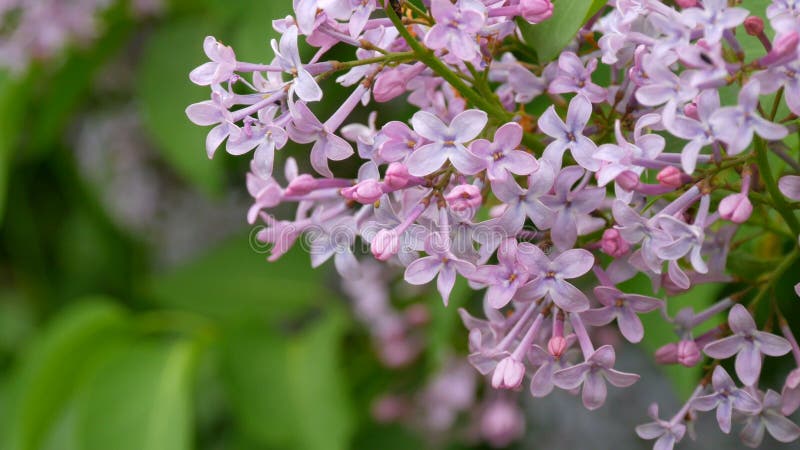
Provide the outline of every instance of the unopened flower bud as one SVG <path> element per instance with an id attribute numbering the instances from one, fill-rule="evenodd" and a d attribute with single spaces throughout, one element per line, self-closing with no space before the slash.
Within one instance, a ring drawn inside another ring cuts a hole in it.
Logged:
<path id="1" fill-rule="evenodd" d="M 566 350 L 567 346 L 567 342 L 565 338 L 561 336 L 552 336 L 548 343 L 548 352 L 553 356 L 557 358 L 561 356 Z"/>
<path id="2" fill-rule="evenodd" d="M 697 0 L 676 0 L 676 4 L 682 8 L 684 9 L 694 7 L 698 5 Z"/>
<path id="3" fill-rule="evenodd" d="M 520 15 L 528 22 L 532 24 L 539 23 L 550 18 L 553 13 L 553 5 L 550 0 L 521 0 L 519 4 L 520 8 Z"/>
<path id="4" fill-rule="evenodd" d="M 620 257 L 626 254 L 630 249 L 629 243 L 624 240 L 617 229 L 609 228 L 604 231 L 601 241 L 601 248 L 603 252 L 613 257 Z"/>
<path id="5" fill-rule="evenodd" d="M 380 103 L 389 101 L 401 95 L 405 92 L 406 88 L 407 79 L 404 73 L 399 68 L 383 70 L 376 78 L 373 87 L 373 98 Z"/>
<path id="6" fill-rule="evenodd" d="M 655 357 L 656 363 L 664 365 L 669 364 L 674 364 L 678 363 L 678 359 L 677 354 L 678 344 L 673 342 L 665 345 L 656 350 Z"/>
<path id="7" fill-rule="evenodd" d="M 640 182 L 639 175 L 632 171 L 626 170 L 618 175 L 615 180 L 623 189 L 628 190 L 633 190 L 638 186 Z"/>
<path id="8" fill-rule="evenodd" d="M 455 187 L 444 197 L 450 207 L 454 211 L 461 211 L 474 210 L 481 206 L 483 199 L 480 190 L 477 186 L 467 184 L 463 184 Z"/>
<path id="9" fill-rule="evenodd" d="M 697 104 L 694 102 L 689 102 L 691 103 L 687 103 L 684 107 L 684 113 L 686 116 L 696 120 L 700 120 L 699 117 Z"/>
<path id="10" fill-rule="evenodd" d="M 693 367 L 698 363 L 701 357 L 700 351 L 695 341 L 691 339 L 686 340 L 681 340 L 678 344 L 676 350 L 677 362 L 686 367 Z"/>
<path id="11" fill-rule="evenodd" d="M 399 237 L 396 231 L 392 229 L 381 229 L 374 237 L 371 244 L 371 251 L 376 259 L 383 261 L 390 259 L 393 256 L 399 252 Z"/>
<path id="12" fill-rule="evenodd" d="M 317 185 L 317 180 L 308 174 L 301 174 L 292 180 L 287 187 L 285 191 L 285 195 L 290 196 L 303 196 L 313 191 Z"/>
<path id="13" fill-rule="evenodd" d="M 718 210 L 720 217 L 726 220 L 739 224 L 743 223 L 748 220 L 752 213 L 753 207 L 747 195 L 739 193 L 729 195 L 722 200 L 719 205 Z"/>
<path id="14" fill-rule="evenodd" d="M 523 363 L 510 356 L 503 359 L 497 364 L 492 377 L 492 386 L 497 389 L 515 389 L 521 385 L 525 372 L 525 367 Z"/>
<path id="15" fill-rule="evenodd" d="M 406 187 L 412 177 L 409 173 L 407 168 L 404 163 L 394 162 L 389 165 L 384 176 L 384 182 L 387 187 L 392 190 L 397 190 Z"/>
<path id="16" fill-rule="evenodd" d="M 677 188 L 683 185 L 683 179 L 682 172 L 677 168 L 673 166 L 668 166 L 663 169 L 657 174 L 657 179 L 659 183 L 663 185 Z"/>
<path id="17" fill-rule="evenodd" d="M 383 193 L 380 181 L 370 179 L 361 182 L 354 186 L 348 188 L 342 189 L 342 195 L 349 200 L 354 200 L 363 204 L 369 204 L 379 200 Z"/>
<path id="18" fill-rule="evenodd" d="M 744 23 L 744 27 L 747 33 L 752 36 L 757 36 L 763 33 L 764 27 L 764 22 L 760 17 L 756 16 L 750 16 L 745 19 Z"/>

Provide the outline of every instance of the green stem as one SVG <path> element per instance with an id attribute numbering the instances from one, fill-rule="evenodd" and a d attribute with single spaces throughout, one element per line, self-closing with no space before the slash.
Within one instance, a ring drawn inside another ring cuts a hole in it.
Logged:
<path id="1" fill-rule="evenodd" d="M 768 159 L 767 147 L 761 138 L 755 137 L 755 150 L 759 172 L 767 191 L 774 202 L 775 209 L 782 217 L 791 230 L 794 235 L 800 235 L 800 223 L 792 210 L 780 192 L 776 181 L 771 171 Z"/>
<path id="2" fill-rule="evenodd" d="M 344 70 L 358 66 L 380 63 L 384 63 L 413 60 L 415 53 L 411 51 L 404 52 L 390 53 L 385 55 L 345 62 L 337 62 L 333 63 L 333 71 L 339 71 Z"/>

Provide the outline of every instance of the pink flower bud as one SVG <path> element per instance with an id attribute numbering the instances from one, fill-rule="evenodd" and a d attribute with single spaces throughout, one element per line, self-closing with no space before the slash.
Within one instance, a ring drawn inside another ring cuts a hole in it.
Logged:
<path id="1" fill-rule="evenodd" d="M 361 182 L 354 186 L 347 188 L 341 190 L 342 194 L 345 198 L 359 202 L 363 204 L 369 204 L 379 200 L 383 193 L 382 187 L 379 181 L 370 179 Z"/>
<path id="2" fill-rule="evenodd" d="M 682 8 L 689 8 L 697 6 L 697 0 L 676 0 L 676 4 Z"/>
<path id="3" fill-rule="evenodd" d="M 667 186 L 675 187 L 679 187 L 683 185 L 683 181 L 682 172 L 677 168 L 673 166 L 668 166 L 663 169 L 658 173 L 657 178 L 660 184 Z"/>
<path id="4" fill-rule="evenodd" d="M 773 42 L 773 46 L 771 51 L 758 62 L 762 66 L 778 65 L 784 64 L 796 58 L 798 51 L 798 45 L 800 42 L 800 34 L 793 30 L 792 32 L 784 34 L 776 38 Z"/>
<path id="5" fill-rule="evenodd" d="M 747 195 L 740 193 L 729 195 L 722 200 L 719 205 L 718 210 L 720 217 L 726 220 L 739 224 L 746 222 L 752 213 L 753 207 Z"/>
<path id="6" fill-rule="evenodd" d="M 684 106 L 684 113 L 686 116 L 696 120 L 700 120 L 699 117 L 697 104 L 694 102 L 690 102 Z"/>
<path id="7" fill-rule="evenodd" d="M 387 187 L 392 190 L 397 190 L 406 187 L 412 177 L 409 173 L 407 168 L 403 163 L 395 162 L 389 165 L 385 173 L 384 182 Z"/>
<path id="8" fill-rule="evenodd" d="M 383 261 L 390 259 L 393 256 L 399 252 L 399 237 L 397 233 L 394 229 L 381 229 L 374 237 L 371 244 L 371 251 L 376 259 Z"/>
<path id="9" fill-rule="evenodd" d="M 407 79 L 404 73 L 399 69 L 394 68 L 382 71 L 376 78 L 373 87 L 373 98 L 378 102 L 387 102 L 401 95 L 405 92 L 406 88 Z"/>
<path id="10" fill-rule="evenodd" d="M 519 4 L 520 8 L 520 15 L 528 22 L 532 24 L 539 23 L 551 17 L 553 13 L 553 5 L 550 0 L 521 0 Z"/>
<path id="11" fill-rule="evenodd" d="M 656 363 L 664 365 L 669 364 L 675 364 L 678 362 L 678 358 L 677 354 L 678 344 L 674 343 L 669 343 L 656 350 L 655 357 Z"/>
<path id="12" fill-rule="evenodd" d="M 613 228 L 609 228 L 604 231 L 601 241 L 601 248 L 603 252 L 613 257 L 620 257 L 627 253 L 630 249 L 630 245 L 622 238 L 618 230 Z"/>
<path id="13" fill-rule="evenodd" d="M 626 170 L 618 175 L 615 180 L 623 189 L 628 190 L 633 190 L 638 186 L 640 182 L 639 175 L 632 171 Z"/>
<path id="14" fill-rule="evenodd" d="M 409 326 L 421 326 L 427 324 L 430 320 L 430 313 L 428 309 L 425 305 L 421 304 L 415 304 L 407 308 L 404 313 L 407 322 Z"/>
<path id="15" fill-rule="evenodd" d="M 383 395 L 374 401 L 371 408 L 372 417 L 379 423 L 387 423 L 395 421 L 401 418 L 408 410 L 408 406 L 406 400 L 398 395 Z"/>
<path id="16" fill-rule="evenodd" d="M 548 352 L 553 356 L 557 358 L 561 356 L 566 350 L 567 346 L 567 342 L 565 338 L 561 336 L 552 336 L 548 343 Z"/>
<path id="17" fill-rule="evenodd" d="M 459 212 L 459 211 L 474 210 L 481 206 L 483 199 L 480 190 L 477 186 L 466 184 L 455 186 L 445 197 L 445 199 L 452 210 Z"/>
<path id="18" fill-rule="evenodd" d="M 745 19 L 744 23 L 744 27 L 747 33 L 752 36 L 757 36 L 763 33 L 764 27 L 764 22 L 760 17 L 756 16 L 750 16 Z"/>
<path id="19" fill-rule="evenodd" d="M 523 363 L 510 356 L 503 359 L 497 364 L 492 377 L 492 386 L 497 389 L 515 389 L 521 385 L 525 372 L 525 367 Z"/>
<path id="20" fill-rule="evenodd" d="M 317 185 L 317 180 L 308 174 L 301 174 L 292 180 L 287 187 L 285 191 L 285 195 L 290 196 L 303 196 L 313 191 Z"/>
<path id="21" fill-rule="evenodd" d="M 682 340 L 678 343 L 676 351 L 677 361 L 680 364 L 686 367 L 693 367 L 698 363 L 701 357 L 700 351 L 695 341 L 691 339 L 686 340 Z"/>

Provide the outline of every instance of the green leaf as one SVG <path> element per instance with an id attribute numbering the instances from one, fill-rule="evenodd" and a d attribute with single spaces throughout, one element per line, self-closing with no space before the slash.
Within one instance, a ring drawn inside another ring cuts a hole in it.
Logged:
<path id="1" fill-rule="evenodd" d="M 14 412 L 10 415 L 0 448 L 11 450 L 26 450 L 39 448 L 47 431 L 59 417 L 82 380 L 85 369 L 93 360 L 101 343 L 110 341 L 125 331 L 125 315 L 119 308 L 104 301 L 89 301 L 61 313 L 56 322 L 50 324 L 26 354 L 16 378 L 11 403 Z"/>
<path id="2" fill-rule="evenodd" d="M 191 448 L 192 434 L 191 405 L 190 401 L 194 352 L 193 344 L 185 340 L 172 343 L 147 342 L 134 345 L 110 359 L 99 369 L 83 394 L 78 408 L 77 429 L 77 439 L 81 450 L 179 450 Z"/>
<path id="3" fill-rule="evenodd" d="M 541 23 L 532 25 L 520 19 L 518 21 L 519 27 L 527 44 L 537 52 L 540 63 L 545 63 L 555 59 L 565 46 L 569 44 L 586 21 L 604 6 L 607 2 L 603 0 L 555 0 L 554 5 L 554 10 L 551 18 Z"/>
<path id="4" fill-rule="evenodd" d="M 25 80 L 14 79 L 4 72 L 0 72 L 0 119 L 0 136 L 3 136 L 0 140 L 0 225 L 4 216 L 4 211 L 8 181 L 8 177 L 13 156 L 13 152 L 17 144 L 23 122 L 23 114 L 27 92 Z"/>
<path id="5" fill-rule="evenodd" d="M 296 450 L 346 450 L 354 429 L 354 419 L 341 364 L 341 341 L 346 323 L 342 312 L 328 308 L 310 322 L 303 325 L 301 330 L 280 332 L 275 328 L 258 322 L 240 323 L 230 329 L 223 344 L 222 361 L 223 379 L 240 431 L 250 441 L 259 442 L 267 448 L 284 448 Z"/>
<path id="6" fill-rule="evenodd" d="M 163 156 L 181 176 L 210 193 L 218 192 L 222 185 L 223 173 L 219 161 L 208 161 L 205 150 L 205 137 L 210 128 L 196 126 L 186 118 L 185 110 L 190 104 L 209 99 L 210 89 L 192 84 L 188 77 L 191 70 L 208 60 L 201 49 L 205 35 L 216 33 L 219 27 L 213 22 L 196 18 L 187 19 L 166 24 L 152 35 L 146 45 L 140 67 L 137 87 L 143 121 L 147 130 L 162 151 Z"/>
<path id="7" fill-rule="evenodd" d="M 265 260 L 265 256 L 253 249 L 247 236 L 241 235 L 232 238 L 189 264 L 150 280 L 150 296 L 161 306 L 188 310 L 215 317 L 228 319 L 253 316 L 273 318 L 297 312 L 307 307 L 312 300 L 324 299 L 328 296 L 320 280 L 321 272 L 311 269 L 308 255 L 298 247 L 282 257 L 278 262 L 270 263 Z"/>

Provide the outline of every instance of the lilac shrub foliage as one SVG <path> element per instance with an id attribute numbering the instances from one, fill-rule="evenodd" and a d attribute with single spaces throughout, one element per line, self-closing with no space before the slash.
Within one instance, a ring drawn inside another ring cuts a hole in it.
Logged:
<path id="1" fill-rule="evenodd" d="M 654 354 L 660 364 L 698 365 L 705 359 L 705 375 L 681 409 L 662 419 L 656 404 L 648 412 L 654 420 L 635 429 L 641 438 L 655 440 L 654 449 L 669 449 L 682 440 L 697 414 L 714 410 L 721 430 L 730 434 L 733 422 L 741 423 L 741 440 L 756 447 L 767 433 L 782 443 L 800 438 L 800 428 L 786 417 L 800 406 L 800 368 L 791 372 L 782 390 L 759 386 L 762 358 L 790 355 L 800 364 L 800 349 L 779 309 L 773 294 L 776 282 L 789 277 L 798 255 L 800 180 L 796 139 L 800 109 L 800 6 L 794 1 L 776 0 L 758 12 L 720 0 L 662 2 L 655 0 L 613 0 L 599 9 L 553 61 L 538 60 L 536 42 L 526 42 L 524 31 L 550 19 L 566 0 L 432 0 L 420 2 L 361 0 L 294 0 L 295 15 L 272 21 L 281 38 L 272 41 L 273 59 L 267 64 L 238 61 L 234 49 L 209 36 L 202 45 L 210 61 L 190 72 L 191 82 L 211 88 L 211 99 L 187 107 L 187 116 L 199 126 L 210 126 L 205 148 L 210 158 L 221 148 L 234 155 L 253 155 L 246 186 L 255 200 L 247 220 L 264 223 L 257 239 L 271 247 L 270 260 L 276 260 L 298 242 L 309 244 L 313 267 L 332 259 L 355 297 L 363 298 L 356 306 L 381 343 L 383 359 L 399 366 L 422 349 L 418 338 L 404 343 L 402 335 L 420 323 L 392 311 L 380 262 L 404 268 L 404 281 L 411 285 L 435 284 L 446 308 L 458 277 L 483 292 L 484 319 L 458 310 L 468 331 L 469 362 L 496 390 L 525 391 L 538 398 L 560 388 L 578 395 L 590 411 L 604 405 L 609 387 L 626 388 L 640 377 L 616 366 L 617 347 L 597 343 L 596 330 L 615 326 L 633 344 L 648 334 L 638 314 L 659 310 L 677 331 L 677 339 Z M 755 231 L 783 252 L 754 280 L 731 275 L 728 264 Z M 665 305 L 670 296 L 709 282 L 730 282 L 730 293 L 716 303 L 668 316 Z M 522 427 L 505 393 L 485 409 L 492 411 L 481 426 L 493 442 L 505 442 Z M 356 123 L 350 115 L 394 99 L 404 100 L 418 110 L 407 120 L 381 121 L 373 111 L 367 124 Z M 329 78 L 348 90 L 329 117 L 320 117 L 314 107 L 326 94 L 320 83 Z M 279 170 L 275 154 L 290 142 L 307 145 L 311 173 L 299 173 L 300 165 L 290 156 Z M 650 278 L 654 296 L 625 292 L 619 285 L 640 273 Z M 325 58 L 332 48 L 354 47 L 355 59 L 344 62 Z M 357 178 L 336 176 L 341 160 L 360 163 Z M 295 217 L 279 218 L 269 211 L 284 204 L 296 204 Z M 727 311 L 727 322 L 701 333 L 695 330 Z M 771 302 L 769 318 L 753 319 L 757 306 Z M 302 40 L 315 50 L 309 58 L 300 57 Z M 378 303 L 370 303 L 366 292 L 381 292 Z M 368 244 L 372 255 L 357 252 L 359 242 Z"/>

